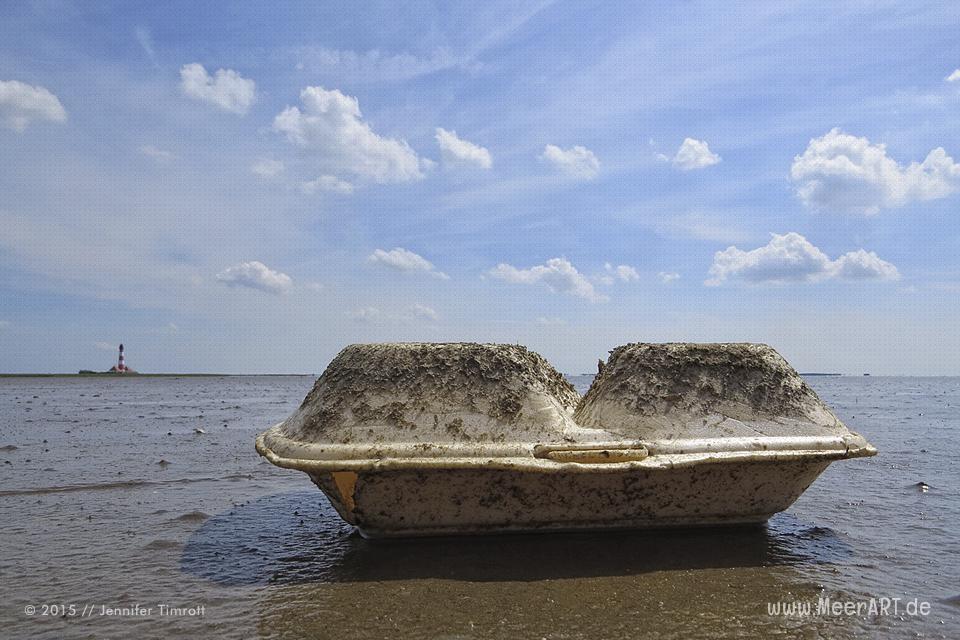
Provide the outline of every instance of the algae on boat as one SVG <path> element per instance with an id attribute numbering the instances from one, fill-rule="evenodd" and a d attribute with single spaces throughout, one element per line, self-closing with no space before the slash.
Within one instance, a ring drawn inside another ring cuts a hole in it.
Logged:
<path id="1" fill-rule="evenodd" d="M 698 344 L 694 343 L 635 343 L 615 348 L 576 411 L 575 418 L 580 425 L 608 429 L 622 437 L 655 439 L 773 436 L 842 435 L 849 432 L 803 379 L 773 348 L 763 344 L 737 343 Z"/>
<path id="2" fill-rule="evenodd" d="M 446 455 L 471 456 L 526 452 L 532 444 L 575 442 L 611 436 L 594 429 L 583 429 L 572 418 L 580 396 L 571 384 L 541 356 L 521 346 L 462 343 L 405 343 L 348 346 L 333 360 L 294 414 L 264 436 L 274 454 L 311 459 L 384 459 L 392 455 L 441 456 Z"/>
<path id="3" fill-rule="evenodd" d="M 275 464 L 304 471 L 323 490 L 343 518 L 371 536 L 593 528 L 705 525 L 762 522 L 790 505 L 833 459 L 875 454 L 863 438 L 848 431 L 777 352 L 762 344 L 632 344 L 615 349 L 584 399 L 539 355 L 517 345 L 411 343 L 349 346 L 336 356 L 294 415 L 257 438 L 257 450 Z"/>

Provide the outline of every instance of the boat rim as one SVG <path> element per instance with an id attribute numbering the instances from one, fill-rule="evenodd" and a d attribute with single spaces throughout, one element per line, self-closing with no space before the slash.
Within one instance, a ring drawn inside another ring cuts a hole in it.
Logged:
<path id="1" fill-rule="evenodd" d="M 400 443 L 376 444 L 302 443 L 282 435 L 280 422 L 257 436 L 256 445 L 258 453 L 276 466 L 308 472 L 474 469 L 554 473 L 611 473 L 638 470 L 667 470 L 709 464 L 742 464 L 754 462 L 770 462 L 829 461 L 877 455 L 877 450 L 860 435 L 853 432 L 824 436 L 759 436 L 658 440 L 623 440 L 602 442 L 510 443 L 479 444 L 469 443 Z"/>

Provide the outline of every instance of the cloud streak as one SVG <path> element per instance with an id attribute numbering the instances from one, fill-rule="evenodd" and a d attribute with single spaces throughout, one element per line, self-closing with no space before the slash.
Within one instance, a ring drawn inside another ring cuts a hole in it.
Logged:
<path id="1" fill-rule="evenodd" d="M 354 186 L 348 182 L 331 175 L 322 175 L 314 180 L 301 183 L 300 187 L 302 192 L 306 194 L 313 194 L 319 192 L 327 192 L 341 194 L 351 194 L 354 190 Z"/>
<path id="2" fill-rule="evenodd" d="M 263 178 L 273 178 L 281 174 L 285 169 L 285 164 L 281 161 L 270 158 L 261 158 L 254 163 L 250 168 L 251 172 Z"/>
<path id="3" fill-rule="evenodd" d="M 162 163 L 172 161 L 175 157 L 173 153 L 167 150 L 161 149 L 153 145 L 142 145 L 139 149 L 140 153 L 157 161 Z"/>

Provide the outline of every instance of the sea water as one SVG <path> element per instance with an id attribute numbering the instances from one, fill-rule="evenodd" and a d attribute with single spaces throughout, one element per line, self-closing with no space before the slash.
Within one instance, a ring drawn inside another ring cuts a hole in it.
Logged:
<path id="1" fill-rule="evenodd" d="M 5 638 L 253 637 L 410 638 L 685 638 L 705 636 L 835 638 L 858 637 L 960 638 L 960 378 L 812 377 L 807 380 L 850 428 L 865 435 L 881 452 L 874 458 L 835 462 L 787 512 L 775 516 L 765 528 L 366 541 L 342 521 L 305 475 L 268 465 L 253 450 L 254 435 L 290 415 L 313 384 L 312 377 L 100 377 L 0 378 L 0 634 Z M 584 393 L 592 377 L 576 375 L 570 380 Z"/>

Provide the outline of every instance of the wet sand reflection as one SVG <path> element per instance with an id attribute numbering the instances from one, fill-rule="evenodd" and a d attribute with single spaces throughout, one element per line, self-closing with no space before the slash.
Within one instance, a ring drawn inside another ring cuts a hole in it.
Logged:
<path id="1" fill-rule="evenodd" d="M 809 563 L 841 562 L 851 551 L 830 529 L 811 527 L 785 515 L 772 526 L 751 528 L 434 538 L 368 541 L 341 522 L 322 496 L 311 490 L 266 496 L 208 520 L 189 539 L 180 558 L 182 571 L 225 585 L 269 585 L 260 604 L 259 632 L 265 636 L 452 637 L 615 637 L 708 635 L 750 629 L 750 635 L 803 629 L 805 637 L 854 633 L 859 621 L 846 619 L 788 619 L 768 614 L 766 602 L 784 599 L 816 601 L 822 590 L 802 568 Z"/>

